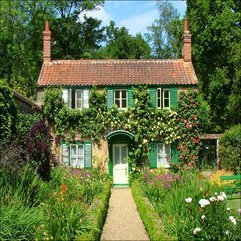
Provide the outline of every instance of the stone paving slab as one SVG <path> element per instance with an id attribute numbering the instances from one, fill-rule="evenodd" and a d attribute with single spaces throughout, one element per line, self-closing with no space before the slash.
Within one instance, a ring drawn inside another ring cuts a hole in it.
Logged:
<path id="1" fill-rule="evenodd" d="M 102 237 L 101 235 L 101 240 L 149 240 L 148 236 L 138 212 L 132 196 L 131 189 L 129 188 L 119 189 L 121 188 L 112 188 L 107 217 L 103 230 Z"/>

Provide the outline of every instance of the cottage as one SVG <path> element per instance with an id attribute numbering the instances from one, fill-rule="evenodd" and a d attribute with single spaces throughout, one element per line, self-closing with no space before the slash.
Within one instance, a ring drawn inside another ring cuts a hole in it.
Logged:
<path id="1" fill-rule="evenodd" d="M 176 106 L 179 92 L 191 88 L 196 88 L 198 83 L 197 78 L 191 60 L 191 35 L 188 29 L 187 21 L 185 21 L 185 28 L 183 36 L 182 59 L 161 60 L 157 59 L 145 60 L 121 60 L 117 59 L 107 60 L 51 60 L 51 33 L 47 21 L 43 35 L 43 63 L 38 82 L 38 102 L 43 102 L 45 87 L 52 86 L 61 86 L 63 90 L 62 94 L 63 100 L 69 108 L 82 110 L 89 107 L 89 98 L 91 90 L 94 86 L 101 88 L 107 88 L 107 106 L 110 110 L 114 104 L 118 107 L 120 111 L 130 108 L 133 104 L 132 87 L 144 84 L 148 86 L 152 104 L 156 108 L 165 109 L 169 109 Z M 130 167 L 128 164 L 128 149 L 129 145 L 133 140 L 134 134 L 124 130 L 113 130 L 106 133 L 99 146 L 87 139 L 76 139 L 71 142 L 62 141 L 60 158 L 63 163 L 68 164 L 82 168 L 88 168 L 92 166 L 96 166 L 100 160 L 104 162 L 104 167 L 113 177 L 114 184 L 127 184 Z M 168 167 L 170 159 L 176 159 L 176 149 L 175 145 L 162 143 L 155 143 L 155 150 L 150 156 L 151 167 Z"/>

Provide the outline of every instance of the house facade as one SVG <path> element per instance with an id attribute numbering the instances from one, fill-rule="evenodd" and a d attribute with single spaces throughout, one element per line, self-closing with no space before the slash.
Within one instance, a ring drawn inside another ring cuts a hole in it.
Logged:
<path id="1" fill-rule="evenodd" d="M 62 97 L 65 104 L 71 109 L 77 109 L 80 111 L 89 107 L 89 99 L 92 88 L 95 86 L 99 89 L 107 89 L 106 103 L 109 110 L 115 105 L 121 111 L 125 111 L 133 106 L 133 97 L 132 88 L 141 85 L 145 85 L 148 87 L 152 106 L 159 109 L 171 109 L 177 105 L 179 92 L 192 88 L 196 88 L 198 83 L 197 78 L 191 60 L 191 36 L 186 20 L 184 26 L 182 57 L 181 59 L 162 60 L 157 59 L 149 60 L 59 60 L 51 60 L 51 33 L 47 21 L 43 35 L 43 44 L 44 48 L 43 63 L 38 82 L 38 102 L 43 104 L 44 100 L 44 93 L 47 87 L 51 86 L 56 87 L 62 87 Z M 70 141 L 62 140 L 61 146 L 57 151 L 60 161 L 65 164 L 81 168 L 88 168 L 98 166 L 102 166 L 113 178 L 114 184 L 127 184 L 129 175 L 131 168 L 128 162 L 128 155 L 129 147 L 134 138 L 134 134 L 122 129 L 106 130 L 100 143 L 93 143 L 89 138 L 81 139 L 76 132 L 74 140 Z M 177 157 L 176 145 L 173 143 L 169 144 L 161 142 L 155 142 L 153 150 L 150 154 L 150 164 L 151 168 L 160 167 L 169 167 L 170 160 L 175 161 Z"/>

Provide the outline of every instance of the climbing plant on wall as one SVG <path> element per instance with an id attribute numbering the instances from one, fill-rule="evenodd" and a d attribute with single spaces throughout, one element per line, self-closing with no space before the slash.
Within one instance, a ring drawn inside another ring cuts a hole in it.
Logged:
<path id="1" fill-rule="evenodd" d="M 181 164 L 186 164 L 196 166 L 200 160 L 199 154 L 201 149 L 201 143 L 200 136 L 208 127 L 209 120 L 208 113 L 207 105 L 205 103 L 199 95 L 197 91 L 193 91 L 189 90 L 188 92 L 181 92 L 179 98 L 177 111 L 178 113 L 178 123 L 180 130 L 181 134 L 178 147 L 179 160 Z"/>
<path id="2" fill-rule="evenodd" d="M 152 142 L 156 141 L 166 143 L 171 143 L 180 140 L 179 149 L 179 160 L 185 163 L 188 162 L 192 163 L 198 160 L 198 154 L 200 147 L 199 135 L 202 128 L 202 119 L 200 116 L 200 102 L 198 99 L 198 93 L 193 91 L 181 94 L 177 112 L 169 109 L 156 109 L 151 106 L 150 95 L 147 86 L 138 86 L 132 89 L 133 97 L 133 107 L 120 111 L 115 104 L 111 109 L 107 110 L 106 101 L 106 91 L 93 88 L 90 95 L 90 107 L 81 111 L 75 109 L 71 109 L 63 103 L 62 96 L 62 90 L 59 88 L 51 88 L 46 91 L 45 104 L 44 113 L 54 128 L 56 135 L 64 137 L 68 133 L 68 138 L 73 139 L 76 134 L 81 138 L 86 138 L 91 139 L 94 143 L 99 143 L 104 136 L 105 131 L 108 129 L 112 130 L 121 129 L 131 132 L 134 136 L 134 141 L 131 146 L 129 154 L 132 164 L 140 166 L 147 163 L 148 157 Z"/>

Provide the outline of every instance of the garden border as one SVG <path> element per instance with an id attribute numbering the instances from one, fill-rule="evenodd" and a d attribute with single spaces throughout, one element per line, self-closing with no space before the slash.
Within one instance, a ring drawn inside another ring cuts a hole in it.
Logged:
<path id="1" fill-rule="evenodd" d="M 86 233 L 76 236 L 76 240 L 99 240 L 102 232 L 103 227 L 105 222 L 108 209 L 110 195 L 111 193 L 112 182 L 109 179 L 105 185 L 104 184 L 103 192 L 94 199 L 91 205 L 88 209 L 86 215 L 87 218 L 93 228 L 87 233 Z"/>
<path id="2" fill-rule="evenodd" d="M 145 197 L 143 189 L 140 184 L 139 181 L 140 180 L 136 180 L 132 183 L 131 188 L 133 197 L 138 211 L 146 229 L 148 233 L 150 240 L 177 240 L 177 238 L 175 237 L 168 236 L 165 232 L 164 227 L 163 225 L 160 217 L 147 197 Z"/>

